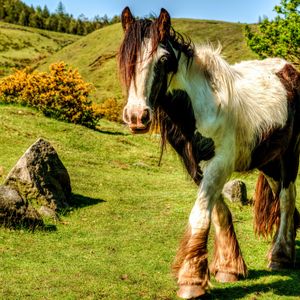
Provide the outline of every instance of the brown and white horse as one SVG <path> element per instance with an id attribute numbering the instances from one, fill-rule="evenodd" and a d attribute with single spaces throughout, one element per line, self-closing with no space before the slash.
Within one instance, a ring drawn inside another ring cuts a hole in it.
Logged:
<path id="1" fill-rule="evenodd" d="M 220 51 L 208 46 L 195 47 L 190 40 L 176 32 L 172 27 L 170 17 L 166 10 L 162 9 L 158 18 L 154 20 L 142 19 L 135 19 L 127 6 L 122 13 L 122 25 L 125 32 L 125 36 L 119 52 L 119 71 L 127 92 L 128 100 L 123 112 L 123 118 L 133 133 L 146 133 L 154 123 L 161 129 L 162 144 L 169 142 L 182 159 L 190 175 L 199 186 L 199 190 L 196 201 L 190 215 L 188 228 L 178 250 L 174 266 L 178 280 L 179 287 L 178 296 L 187 299 L 198 297 L 205 293 L 208 286 L 210 272 L 221 282 L 235 281 L 247 275 L 247 269 L 234 231 L 231 214 L 221 195 L 224 184 L 234 171 L 246 171 L 257 168 L 261 171 L 257 185 L 255 199 L 255 209 L 256 231 L 263 235 L 271 234 L 274 227 L 276 231 L 268 257 L 270 269 L 291 268 L 295 265 L 295 242 L 296 230 L 299 224 L 299 215 L 295 205 L 296 192 L 295 183 L 298 171 L 300 143 L 300 75 L 291 64 L 282 59 L 272 58 L 260 61 L 247 61 L 231 66 L 220 55 Z M 211 221 L 215 227 L 215 253 L 209 271 L 207 257 L 207 242 Z"/>

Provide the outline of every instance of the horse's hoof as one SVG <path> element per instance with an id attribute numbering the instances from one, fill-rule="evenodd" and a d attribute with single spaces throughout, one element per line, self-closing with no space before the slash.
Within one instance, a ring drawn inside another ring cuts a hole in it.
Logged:
<path id="1" fill-rule="evenodd" d="M 204 295 L 206 292 L 206 290 L 199 285 L 181 285 L 179 290 L 177 293 L 178 297 L 185 299 L 194 299 Z"/>
<path id="2" fill-rule="evenodd" d="M 215 279 L 219 282 L 225 283 L 228 282 L 234 282 L 238 281 L 238 276 L 235 274 L 227 273 L 218 271 L 215 276 Z"/>

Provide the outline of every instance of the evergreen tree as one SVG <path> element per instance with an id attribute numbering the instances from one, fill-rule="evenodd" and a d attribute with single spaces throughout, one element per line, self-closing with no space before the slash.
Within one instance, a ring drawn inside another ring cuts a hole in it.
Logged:
<path id="1" fill-rule="evenodd" d="M 50 16 L 50 12 L 47 7 L 46 5 L 45 5 L 42 11 L 42 16 L 44 20 L 45 18 L 45 20 L 49 18 Z"/>
<path id="2" fill-rule="evenodd" d="M 18 24 L 24 26 L 28 26 L 29 22 L 28 18 L 27 17 L 25 9 L 24 11 L 23 9 L 19 16 Z"/>
<path id="3" fill-rule="evenodd" d="M 65 11 L 65 7 L 62 2 L 61 0 L 58 4 L 56 11 L 57 14 L 61 16 L 65 15 L 66 9 Z"/>

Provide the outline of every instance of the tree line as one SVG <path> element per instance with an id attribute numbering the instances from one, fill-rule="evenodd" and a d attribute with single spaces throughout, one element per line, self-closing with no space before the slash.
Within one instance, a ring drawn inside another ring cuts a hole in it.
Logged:
<path id="1" fill-rule="evenodd" d="M 101 17 L 97 15 L 91 20 L 86 17 L 82 14 L 76 18 L 72 15 L 67 13 L 64 4 L 60 1 L 55 12 L 51 13 L 46 5 L 43 7 L 39 6 L 35 7 L 26 4 L 19 0 L 0 0 L 0 20 L 10 23 L 42 29 L 66 33 L 81 35 L 85 35 L 93 31 L 101 28 L 105 26 L 119 22 L 120 20 L 119 16 L 115 16 L 111 19 L 106 15 Z"/>

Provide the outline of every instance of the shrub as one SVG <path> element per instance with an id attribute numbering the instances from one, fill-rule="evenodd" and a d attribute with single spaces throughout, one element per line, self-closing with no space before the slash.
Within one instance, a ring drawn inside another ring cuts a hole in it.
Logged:
<path id="1" fill-rule="evenodd" d="M 50 116 L 62 120 L 94 128 L 100 116 L 96 111 L 89 97 L 89 95 L 93 88 L 91 84 L 85 82 L 80 75 L 77 69 L 74 70 L 63 62 L 50 65 L 50 73 L 33 71 L 28 68 L 16 71 L 13 75 L 6 77 L 0 81 L 0 102 L 5 103 L 17 103 L 34 107 L 43 112 L 46 116 Z"/>
<path id="2" fill-rule="evenodd" d="M 111 121 L 118 122 L 122 122 L 122 116 L 123 104 L 121 100 L 111 98 L 106 100 L 103 103 L 99 104 L 95 104 L 93 107 L 96 113 L 97 113 L 99 117 L 104 117 L 109 120 Z"/>

